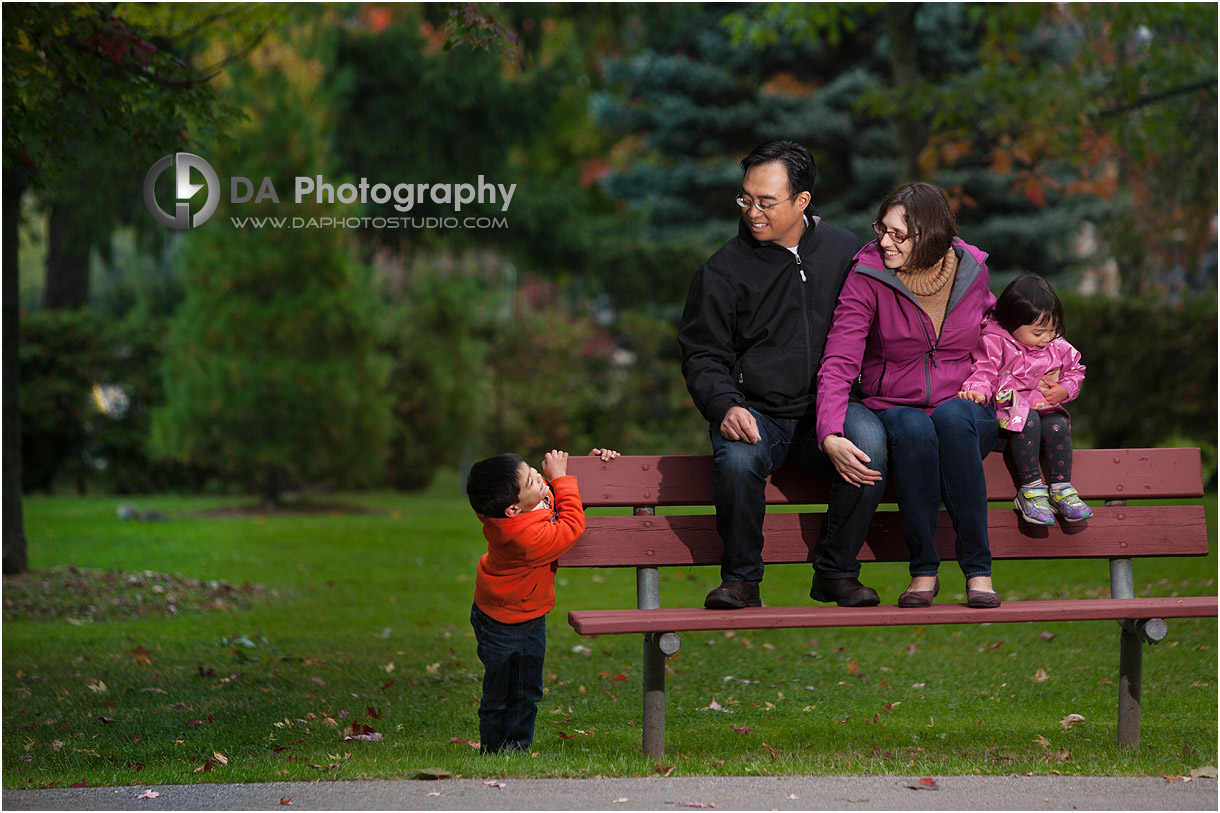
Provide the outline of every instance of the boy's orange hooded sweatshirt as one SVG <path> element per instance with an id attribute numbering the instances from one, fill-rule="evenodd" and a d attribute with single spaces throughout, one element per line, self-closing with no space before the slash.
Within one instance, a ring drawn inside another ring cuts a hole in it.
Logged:
<path id="1" fill-rule="evenodd" d="M 558 559 L 573 546 L 585 529 L 585 516 L 575 476 L 561 476 L 551 482 L 553 510 L 542 508 L 522 513 L 512 517 L 480 517 L 489 551 L 478 561 L 474 600 L 478 607 L 490 617 L 503 623 L 519 623 L 537 618 L 552 610 L 555 603 L 554 580 Z"/>

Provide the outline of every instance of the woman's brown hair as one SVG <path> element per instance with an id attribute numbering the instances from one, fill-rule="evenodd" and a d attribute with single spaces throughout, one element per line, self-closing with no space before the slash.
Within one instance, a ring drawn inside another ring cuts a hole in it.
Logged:
<path id="1" fill-rule="evenodd" d="M 879 224 L 894 206 L 904 207 L 907 233 L 916 243 L 907 267 L 913 269 L 929 268 L 939 262 L 950 248 L 953 239 L 958 233 L 956 220 L 946 195 L 940 187 L 926 182 L 915 182 L 898 187 L 883 200 L 878 211 L 877 220 Z"/>

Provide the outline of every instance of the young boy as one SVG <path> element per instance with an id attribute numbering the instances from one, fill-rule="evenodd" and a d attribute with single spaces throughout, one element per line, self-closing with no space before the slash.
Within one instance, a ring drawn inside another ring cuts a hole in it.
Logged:
<path id="1" fill-rule="evenodd" d="M 478 562 L 471 621 L 477 642 L 477 654 L 485 669 L 479 712 L 481 749 L 485 754 L 502 750 L 528 751 L 532 743 L 538 701 L 543 697 L 543 666 L 546 646 L 544 617 L 555 605 L 554 580 L 558 559 L 569 550 L 585 529 L 585 516 L 575 477 L 567 475 L 568 452 L 553 450 L 545 455 L 541 474 L 516 454 L 503 454 L 474 463 L 467 478 L 467 494 L 472 507 L 481 519 L 489 550 Z M 612 449 L 593 449 L 590 454 L 608 461 L 620 455 Z"/>

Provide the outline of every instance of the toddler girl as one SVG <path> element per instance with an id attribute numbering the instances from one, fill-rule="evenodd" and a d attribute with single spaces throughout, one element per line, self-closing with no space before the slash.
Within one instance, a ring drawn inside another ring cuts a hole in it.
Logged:
<path id="1" fill-rule="evenodd" d="M 1072 451 L 1069 414 L 1062 404 L 1077 397 L 1085 371 L 1079 352 L 1062 337 L 1064 326 L 1063 307 L 1058 297 L 1041 277 L 1030 274 L 1019 277 L 1007 286 L 996 302 L 993 316 L 985 323 L 979 344 L 974 350 L 972 370 L 958 395 L 984 405 L 994 400 L 999 426 L 1008 433 L 1007 455 L 1018 477 L 1015 505 L 1027 522 L 1038 525 L 1054 525 L 1054 512 L 1070 523 L 1087 519 L 1093 515 L 1071 483 Z M 1040 455 L 1050 486 L 1038 468 Z"/>

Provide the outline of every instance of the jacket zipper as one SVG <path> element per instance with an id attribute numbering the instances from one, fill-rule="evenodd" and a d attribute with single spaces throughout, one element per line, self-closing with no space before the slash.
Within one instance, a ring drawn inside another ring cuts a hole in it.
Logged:
<path id="1" fill-rule="evenodd" d="M 807 280 L 800 255 L 798 250 L 794 255 L 802 283 L 801 289 L 802 295 L 802 314 L 805 333 L 806 367 L 806 379 L 811 380 L 816 371 L 812 370 L 813 364 L 810 319 L 808 309 L 808 301 Z"/>

